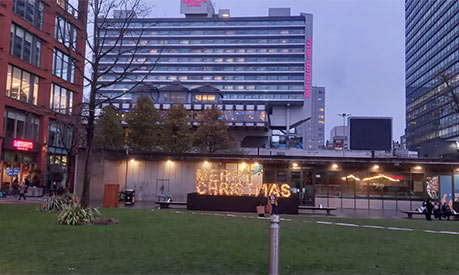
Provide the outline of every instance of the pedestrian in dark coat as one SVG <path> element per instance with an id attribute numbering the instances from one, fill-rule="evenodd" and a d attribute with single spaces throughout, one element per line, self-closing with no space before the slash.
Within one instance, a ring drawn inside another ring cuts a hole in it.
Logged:
<path id="1" fill-rule="evenodd" d="M 442 214 L 441 206 L 439 202 L 435 202 L 434 205 L 434 209 L 433 211 L 434 217 L 439 219 L 440 220 L 441 220 Z"/>
<path id="2" fill-rule="evenodd" d="M 432 214 L 433 206 L 429 198 L 426 202 L 426 210 L 425 215 L 427 220 L 431 221 L 432 220 L 431 216 Z"/>
<path id="3" fill-rule="evenodd" d="M 452 215 L 450 206 L 445 202 L 444 203 L 442 206 L 442 211 L 443 217 L 447 218 L 447 220 L 450 220 L 450 216 Z"/>

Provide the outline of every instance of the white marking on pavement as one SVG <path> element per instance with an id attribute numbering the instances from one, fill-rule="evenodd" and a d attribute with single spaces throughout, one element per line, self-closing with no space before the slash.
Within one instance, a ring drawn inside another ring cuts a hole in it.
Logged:
<path id="1" fill-rule="evenodd" d="M 345 226 L 354 227 L 358 227 L 360 226 L 355 224 L 341 223 L 335 223 L 335 225 Z"/>
<path id="2" fill-rule="evenodd" d="M 380 229 L 384 229 L 386 228 L 382 226 L 368 225 L 363 225 L 360 227 L 369 228 Z"/>
<path id="3" fill-rule="evenodd" d="M 316 223 L 321 224 L 335 224 L 332 222 L 320 221 L 316 221 Z"/>
<path id="4" fill-rule="evenodd" d="M 386 228 L 392 230 L 407 231 L 413 231 L 413 229 L 407 228 L 390 227 Z"/>
<path id="5" fill-rule="evenodd" d="M 440 231 L 437 233 L 445 234 L 449 234 L 458 235 L 459 233 L 459 232 L 444 231 Z"/>

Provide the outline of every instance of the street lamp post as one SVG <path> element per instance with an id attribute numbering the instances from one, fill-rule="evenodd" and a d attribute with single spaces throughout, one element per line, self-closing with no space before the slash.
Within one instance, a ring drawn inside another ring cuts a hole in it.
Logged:
<path id="1" fill-rule="evenodd" d="M 346 141 L 347 140 L 346 125 L 345 120 L 346 122 L 346 118 L 351 116 L 351 114 L 347 113 L 341 113 L 337 115 L 343 118 L 343 136 L 346 137 Z M 345 140 L 343 137 L 343 149 L 342 147 L 343 153 L 343 158 L 345 155 L 345 151 L 344 153 L 345 147 Z"/>

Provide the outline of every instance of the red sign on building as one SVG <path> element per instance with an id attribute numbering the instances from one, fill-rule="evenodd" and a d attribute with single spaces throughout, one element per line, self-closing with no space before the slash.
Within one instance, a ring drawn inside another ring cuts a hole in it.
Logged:
<path id="1" fill-rule="evenodd" d="M 33 149 L 34 145 L 34 143 L 30 141 L 21 140 L 17 139 L 14 139 L 13 142 L 13 147 L 17 149 L 17 150 L 28 151 Z"/>

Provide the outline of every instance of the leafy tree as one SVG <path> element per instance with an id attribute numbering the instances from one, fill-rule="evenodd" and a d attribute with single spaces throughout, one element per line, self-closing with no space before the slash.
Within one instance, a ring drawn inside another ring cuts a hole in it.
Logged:
<path id="1" fill-rule="evenodd" d="M 125 138 L 125 131 L 123 127 L 122 122 L 121 114 L 113 105 L 109 105 L 103 108 L 100 116 L 95 127 L 94 148 L 100 149 L 104 149 L 119 150 L 123 149 Z"/>
<path id="2" fill-rule="evenodd" d="M 199 125 L 197 129 L 194 134 L 194 144 L 199 151 L 205 153 L 216 153 L 225 152 L 233 149 L 235 144 L 233 139 L 229 135 L 228 127 L 225 121 L 222 119 L 223 115 L 219 109 L 215 105 L 210 109 L 206 109 L 199 115 L 198 119 Z"/>
<path id="3" fill-rule="evenodd" d="M 165 114 L 161 131 L 160 140 L 160 145 L 163 151 L 168 152 L 188 152 L 191 148 L 192 142 L 191 138 L 192 136 L 190 131 L 191 127 L 189 124 L 190 120 L 189 113 L 182 104 L 174 104 Z"/>
<path id="4" fill-rule="evenodd" d="M 127 117 L 128 133 L 127 138 L 129 147 L 135 150 L 144 151 L 151 151 L 159 144 L 160 120 L 160 112 L 155 108 L 151 99 L 146 96 L 138 97 L 135 107 L 131 112 L 127 113 Z"/>

